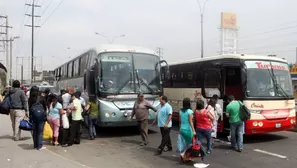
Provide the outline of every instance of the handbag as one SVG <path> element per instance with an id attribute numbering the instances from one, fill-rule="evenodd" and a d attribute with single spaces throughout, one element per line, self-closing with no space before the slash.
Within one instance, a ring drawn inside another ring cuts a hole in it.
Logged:
<path id="1" fill-rule="evenodd" d="M 33 126 L 32 123 L 25 119 L 23 119 L 20 123 L 19 127 L 20 129 L 25 131 L 29 131 L 33 130 Z"/>
<path id="2" fill-rule="evenodd" d="M 198 141 L 196 141 L 196 136 L 194 136 L 192 140 L 191 155 L 193 157 L 197 157 L 201 156 L 200 153 L 201 145 L 200 147 L 200 142 Z"/>

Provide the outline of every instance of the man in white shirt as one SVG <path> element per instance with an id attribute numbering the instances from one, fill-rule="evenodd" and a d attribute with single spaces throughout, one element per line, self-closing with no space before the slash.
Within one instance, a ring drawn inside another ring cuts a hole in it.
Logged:
<path id="1" fill-rule="evenodd" d="M 80 100 L 79 101 L 80 94 L 81 93 L 77 92 L 72 95 L 73 105 L 72 110 L 71 108 L 72 120 L 72 124 L 70 130 L 70 135 L 66 144 L 62 146 L 65 147 L 71 146 L 74 144 L 80 144 L 81 132 L 80 127 L 81 129 L 82 113 L 82 108 Z"/>
<path id="2" fill-rule="evenodd" d="M 62 93 L 63 107 L 64 110 L 66 110 L 68 105 L 69 105 L 69 104 L 71 100 L 71 95 L 67 92 L 69 91 L 63 90 Z"/>

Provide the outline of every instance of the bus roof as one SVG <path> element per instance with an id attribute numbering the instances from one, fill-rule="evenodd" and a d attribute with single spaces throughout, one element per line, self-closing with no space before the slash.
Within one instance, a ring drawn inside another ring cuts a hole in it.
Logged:
<path id="1" fill-rule="evenodd" d="M 275 57 L 272 57 L 260 55 L 254 55 L 236 54 L 225 54 L 227 55 L 209 56 L 211 57 L 200 58 L 196 58 L 183 61 L 176 62 L 170 63 L 168 64 L 172 65 L 185 64 L 197 62 L 209 61 L 213 60 L 217 60 L 226 58 L 247 60 L 256 59 L 262 59 L 266 60 L 277 61 L 287 63 L 287 61 L 283 59 Z"/>
<path id="2" fill-rule="evenodd" d="M 96 52 L 96 56 L 97 55 L 101 53 L 108 52 L 130 52 L 141 53 L 145 53 L 149 54 L 156 55 L 155 51 L 148 48 L 143 47 L 139 46 L 130 46 L 126 45 L 112 44 L 102 44 L 98 46 L 100 47 L 95 47 L 91 48 L 88 50 L 86 50 L 75 57 L 74 57 L 70 60 L 66 62 L 65 62 L 56 68 L 55 69 L 59 68 L 66 64 L 75 60 L 79 57 L 85 54 L 86 53 L 92 52 Z"/>
<path id="3" fill-rule="evenodd" d="M 96 48 L 96 52 L 97 50 L 98 54 L 104 52 L 131 52 L 142 53 L 146 53 L 155 55 L 156 54 L 155 51 L 148 48 L 143 47 L 139 46 L 130 46 L 126 45 L 112 44 L 104 44 L 100 45 L 100 46 Z"/>

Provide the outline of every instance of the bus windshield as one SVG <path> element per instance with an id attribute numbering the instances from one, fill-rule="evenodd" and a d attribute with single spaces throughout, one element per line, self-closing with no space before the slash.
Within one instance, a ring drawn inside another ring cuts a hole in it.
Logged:
<path id="1" fill-rule="evenodd" d="M 292 98 L 293 96 L 293 91 L 288 64 L 279 62 L 267 61 L 262 61 L 258 60 L 260 61 L 245 61 L 245 64 L 247 68 L 247 88 L 246 92 L 248 97 L 279 97 Z"/>
<path id="2" fill-rule="evenodd" d="M 159 57 L 147 54 L 125 53 L 119 53 L 113 52 L 111 53 L 105 53 L 100 55 L 101 65 L 101 74 L 99 91 L 112 94 L 131 93 L 136 93 L 140 92 L 147 93 L 154 93 L 161 91 L 159 72 L 158 74 L 159 66 L 156 67 L 159 61 Z"/>

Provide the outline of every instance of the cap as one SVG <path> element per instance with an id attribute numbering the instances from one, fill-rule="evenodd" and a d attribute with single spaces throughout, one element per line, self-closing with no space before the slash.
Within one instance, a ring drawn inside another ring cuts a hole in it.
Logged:
<path id="1" fill-rule="evenodd" d="M 110 80 L 109 83 L 112 84 L 113 84 L 113 81 Z"/>

